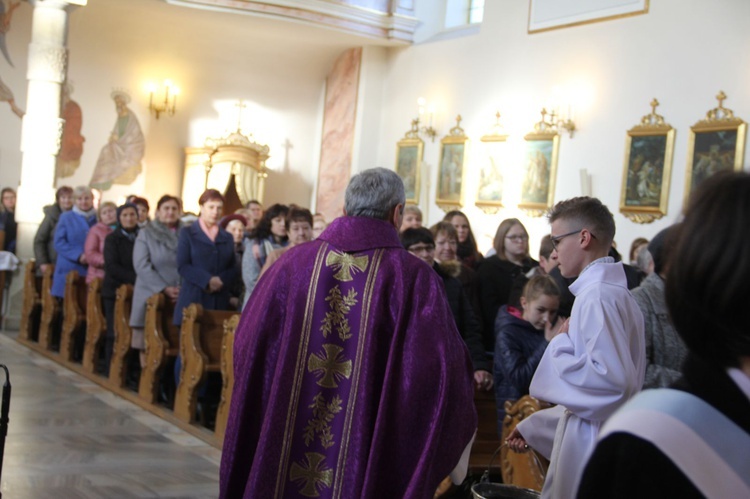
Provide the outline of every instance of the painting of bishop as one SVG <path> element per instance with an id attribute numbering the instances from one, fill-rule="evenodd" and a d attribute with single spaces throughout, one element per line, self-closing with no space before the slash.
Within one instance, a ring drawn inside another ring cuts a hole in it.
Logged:
<path id="1" fill-rule="evenodd" d="M 145 140 L 138 121 L 135 115 L 127 106 L 130 101 L 130 96 L 122 91 L 114 91 L 111 95 L 117 111 L 117 118 L 108 142 L 101 151 L 92 178 L 89 185 L 100 190 L 108 190 L 115 184 L 130 185 L 142 171 L 142 161 L 145 150 Z"/>

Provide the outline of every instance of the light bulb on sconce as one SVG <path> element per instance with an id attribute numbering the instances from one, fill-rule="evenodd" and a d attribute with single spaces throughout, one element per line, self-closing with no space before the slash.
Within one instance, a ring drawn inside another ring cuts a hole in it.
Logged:
<path id="1" fill-rule="evenodd" d="M 572 105 L 567 105 L 568 109 L 567 114 L 560 114 L 559 109 L 555 110 L 554 108 L 550 115 L 550 120 L 554 127 L 556 127 L 558 130 L 562 129 L 566 130 L 569 134 L 572 139 L 577 128 L 576 127 L 573 117 L 572 110 Z"/>
<path id="2" fill-rule="evenodd" d="M 425 98 L 421 97 L 417 99 L 418 109 L 418 117 L 412 121 L 412 125 L 413 131 L 420 135 L 429 137 L 433 143 L 437 135 L 437 132 L 433 126 L 433 122 L 435 113 L 435 108 L 434 103 L 428 103 Z M 426 125 L 422 124 L 426 122 Z"/>
<path id="3" fill-rule="evenodd" d="M 149 110 L 154 113 L 156 119 L 158 119 L 161 113 L 165 113 L 170 116 L 174 115 L 176 111 L 176 101 L 180 91 L 178 87 L 174 86 L 170 79 L 166 79 L 163 84 L 163 100 L 157 97 L 157 103 L 154 102 L 154 96 L 157 91 L 157 86 L 151 82 L 147 86 L 150 95 L 149 102 Z"/>

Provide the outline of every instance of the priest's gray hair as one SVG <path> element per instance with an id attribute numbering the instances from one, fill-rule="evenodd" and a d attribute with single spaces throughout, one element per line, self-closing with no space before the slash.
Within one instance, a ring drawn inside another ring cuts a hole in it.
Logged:
<path id="1" fill-rule="evenodd" d="M 344 209 L 347 216 L 356 216 L 387 220 L 391 212 L 397 205 L 401 204 L 401 213 L 405 202 L 405 190 L 402 180 L 394 171 L 379 167 L 365 170 L 352 177 L 346 190 Z"/>

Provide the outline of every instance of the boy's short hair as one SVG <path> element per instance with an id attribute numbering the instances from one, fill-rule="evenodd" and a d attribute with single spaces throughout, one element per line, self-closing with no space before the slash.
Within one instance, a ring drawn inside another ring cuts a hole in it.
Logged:
<path id="1" fill-rule="evenodd" d="M 413 214 L 415 215 L 421 220 L 423 217 L 422 213 L 419 207 L 415 205 L 408 205 L 404 207 L 404 211 L 403 215 L 409 214 Z"/>
<path id="2" fill-rule="evenodd" d="M 434 239 L 432 233 L 427 228 L 422 227 L 418 228 L 409 228 L 400 233 L 399 237 L 403 248 L 407 250 L 412 246 L 420 243 L 434 246 Z"/>
<path id="3" fill-rule="evenodd" d="M 560 297 L 560 289 L 552 278 L 547 275 L 534 275 L 524 286 L 522 295 L 528 303 L 529 302 L 535 300 L 542 295 Z"/>
<path id="4" fill-rule="evenodd" d="M 547 217 L 550 224 L 558 220 L 570 220 L 580 223 L 580 229 L 588 229 L 601 244 L 606 248 L 610 247 L 615 235 L 615 222 L 612 214 L 606 206 L 597 198 L 589 197 L 577 197 L 558 202 L 548 213 Z"/>

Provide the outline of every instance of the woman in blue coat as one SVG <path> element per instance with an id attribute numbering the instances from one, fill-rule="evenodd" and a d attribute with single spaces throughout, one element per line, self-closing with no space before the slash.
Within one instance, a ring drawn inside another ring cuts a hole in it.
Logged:
<path id="1" fill-rule="evenodd" d="M 97 222 L 96 211 L 93 206 L 93 196 L 91 191 L 88 187 L 80 186 L 74 190 L 74 204 L 73 209 L 61 214 L 55 230 L 54 241 L 54 247 L 57 254 L 51 292 L 52 296 L 63 298 L 66 276 L 71 270 L 76 270 L 81 276 L 85 277 L 87 273 L 87 263 L 84 251 L 84 244 L 90 228 Z"/>
<path id="2" fill-rule="evenodd" d="M 223 210 L 224 198 L 216 189 L 209 189 L 202 194 L 199 200 L 201 208 L 198 220 L 180 231 L 177 250 L 177 258 L 178 272 L 182 280 L 174 315 L 174 325 L 181 325 L 182 321 L 183 309 L 192 303 L 200 303 L 204 309 L 215 310 L 229 310 L 230 291 L 237 274 L 235 265 L 234 238 L 219 226 Z"/>

